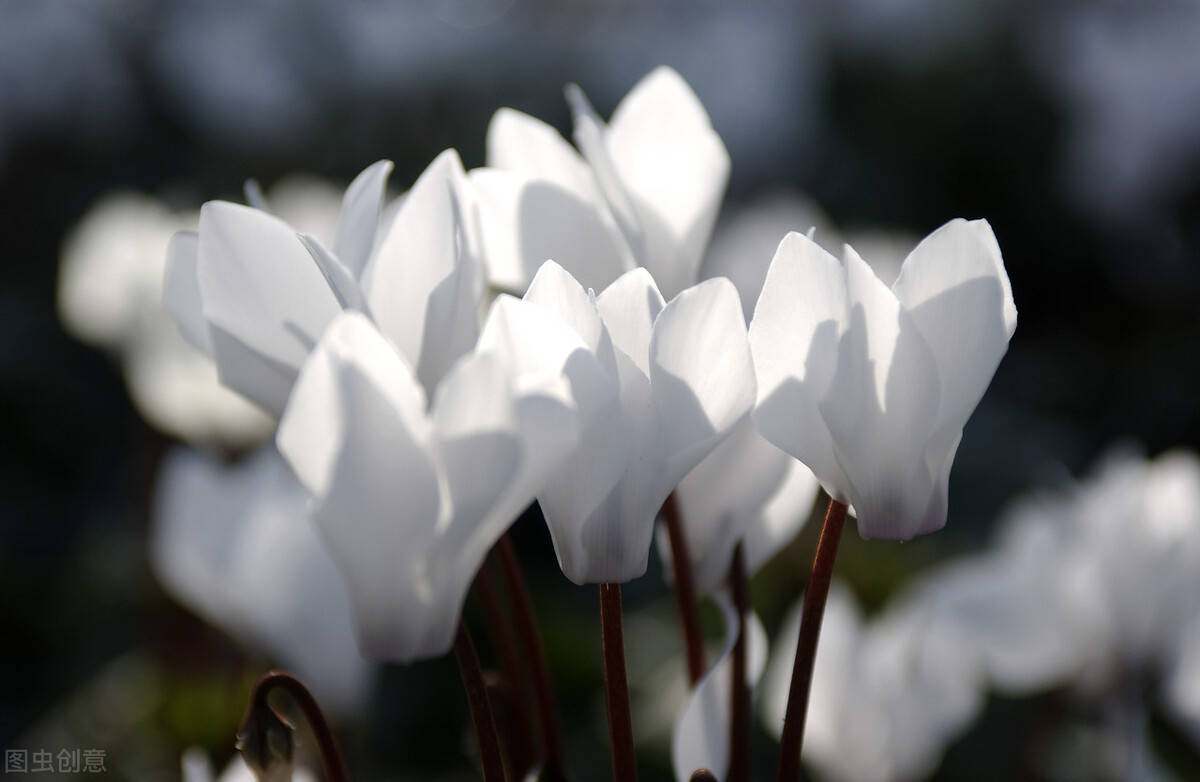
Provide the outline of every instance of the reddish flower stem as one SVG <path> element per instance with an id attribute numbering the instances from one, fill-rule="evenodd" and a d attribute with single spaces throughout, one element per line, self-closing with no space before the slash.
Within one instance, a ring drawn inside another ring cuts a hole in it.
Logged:
<path id="1" fill-rule="evenodd" d="M 543 765 L 542 777 L 548 782 L 563 782 L 567 779 L 565 757 L 560 727 L 544 649 L 536 624 L 532 600 L 515 551 L 508 534 L 504 534 L 496 546 L 509 594 L 522 647 L 531 670 L 536 706 L 542 735 Z"/>
<path id="2" fill-rule="evenodd" d="M 797 647 L 781 739 L 781 751 L 776 782 L 795 782 L 799 779 L 801 750 L 809 695 L 821 622 L 830 585 L 839 542 L 847 511 L 847 505 L 831 498 L 823 524 L 803 604 Z"/>
<path id="3" fill-rule="evenodd" d="M 636 782 L 637 776 L 632 733 L 632 723 L 624 653 L 621 592 L 620 585 L 615 583 L 601 583 L 599 587 L 602 647 L 608 719 L 611 739 L 611 752 L 614 782 Z"/>
<path id="4" fill-rule="evenodd" d="M 337 742 L 316 700 L 302 682 L 291 674 L 283 671 L 273 670 L 263 675 L 254 686 L 245 718 L 239 731 L 239 736 L 245 734 L 251 721 L 260 710 L 267 709 L 279 716 L 267 701 L 269 693 L 276 688 L 286 691 L 295 701 L 302 711 L 312 730 L 317 744 L 324 771 L 324 778 L 329 782 L 348 782 L 348 774 Z"/>
<path id="5" fill-rule="evenodd" d="M 704 642 L 699 620 L 698 603 L 691 561 L 682 516 L 676 495 L 673 491 L 664 503 L 661 513 L 667 530 L 671 553 L 674 590 L 680 615 L 686 650 L 687 665 L 690 685 L 694 688 L 704 675 L 706 668 Z"/>
<path id="6" fill-rule="evenodd" d="M 486 690 L 486 686 L 476 651 L 465 622 L 460 621 L 454 648 L 474 724 L 479 747 L 485 782 L 505 782 L 504 768 L 495 726 Z"/>
<path id="7" fill-rule="evenodd" d="M 734 605 L 737 613 L 737 638 L 732 653 L 730 744 L 730 761 L 727 782 L 747 782 L 749 765 L 749 719 L 750 695 L 747 680 L 747 644 L 746 633 L 749 604 L 749 587 L 743 545 L 740 541 L 734 549 L 729 577 L 729 583 Z"/>
<path id="8" fill-rule="evenodd" d="M 522 667 L 516 641 L 510 628 L 510 619 L 502 604 L 497 587 L 493 580 L 496 560 L 496 556 L 477 574 L 474 586 L 487 621 L 489 634 L 500 662 L 507 691 L 504 700 L 509 709 L 507 723 L 503 732 L 509 771 L 514 778 L 523 779 L 533 766 L 535 754 L 531 730 L 532 722 L 527 699 L 528 683 Z"/>

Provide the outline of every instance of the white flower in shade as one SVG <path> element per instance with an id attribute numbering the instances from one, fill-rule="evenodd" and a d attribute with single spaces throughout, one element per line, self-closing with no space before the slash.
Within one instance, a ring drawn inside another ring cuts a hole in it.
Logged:
<path id="1" fill-rule="evenodd" d="M 813 675 L 802 758 L 825 778 L 845 780 L 924 778 L 935 767 L 946 745 L 973 721 L 983 703 L 982 677 L 970 657 L 962 655 L 951 637 L 943 636 L 929 623 L 925 607 L 919 601 L 903 600 L 877 619 L 864 625 L 851 594 L 836 583 L 828 598 Z M 799 602 L 786 619 L 771 653 L 763 683 L 762 714 L 767 731 L 778 737 L 782 728 L 801 613 Z"/>
<path id="2" fill-rule="evenodd" d="M 1191 736 L 1196 745 L 1200 745 L 1200 613 L 1198 613 L 1180 633 L 1164 685 L 1165 691 L 1164 701 L 1171 713 Z"/>
<path id="3" fill-rule="evenodd" d="M 114 353 L 120 360 L 127 388 L 139 413 L 155 428 L 183 440 L 243 447 L 260 441 L 269 433 L 270 421 L 252 405 L 219 384 L 213 363 L 183 338 L 162 305 L 165 254 L 172 232 L 195 225 L 195 214 L 174 213 L 152 198 L 129 194 L 108 195 L 94 205 L 64 243 L 58 285 L 58 309 L 64 325 L 79 339 Z"/>
<path id="4" fill-rule="evenodd" d="M 314 500 L 310 511 L 350 591 L 361 648 L 368 656 L 400 663 L 440 655 L 451 647 L 467 589 L 490 548 L 534 497 L 550 471 L 578 441 L 580 410 L 614 397 L 617 389 L 576 334 L 536 307 L 504 295 L 494 302 L 474 350 L 426 383 L 420 367 L 360 312 L 338 314 L 302 368 L 279 427 L 278 444 Z"/>
<path id="5" fill-rule="evenodd" d="M 754 420 L 763 436 L 810 467 L 830 496 L 854 506 L 863 537 L 906 539 L 942 528 L 946 520 L 949 471 L 965 424 L 992 377 L 1016 325 L 1016 311 L 998 247 L 987 221 L 953 220 L 924 239 L 907 257 L 898 278 L 889 289 L 849 245 L 841 263 L 802 234 L 789 234 L 780 245 L 767 274 L 749 331 L 759 385 Z"/>
<path id="6" fill-rule="evenodd" d="M 576 332 L 620 390 L 620 399 L 608 415 L 600 416 L 584 434 L 582 446 L 562 463 L 538 495 L 564 575 L 576 583 L 629 581 L 645 573 L 656 514 L 677 483 L 727 436 L 752 405 L 754 390 L 753 370 L 737 292 L 726 279 L 702 282 L 665 303 L 649 273 L 640 267 L 624 274 L 597 296 L 587 291 L 559 265 L 547 261 L 530 286 L 524 300 L 553 315 Z"/>
<path id="7" fill-rule="evenodd" d="M 544 260 L 552 257 L 587 287 L 601 290 L 634 265 L 646 266 L 667 299 L 695 282 L 728 179 L 729 155 L 698 98 L 677 71 L 660 66 L 636 84 L 619 104 L 607 126 L 595 115 L 580 89 L 568 87 L 568 98 L 575 116 L 575 138 L 582 156 L 549 125 L 509 108 L 498 111 L 488 130 L 488 167 L 470 175 L 480 190 L 489 276 L 494 285 L 510 290 L 523 290 Z M 489 229 L 488 211 L 495 217 Z"/>
<path id="8" fill-rule="evenodd" d="M 672 759 L 676 779 L 680 782 L 687 782 L 695 770 L 706 767 L 722 780 L 730 761 L 730 735 L 733 664 L 732 654 L 737 638 L 738 617 L 733 603 L 728 594 L 723 592 L 713 596 L 721 610 L 725 627 L 726 643 L 717 661 L 691 693 L 675 724 L 672 747 Z M 750 692 L 758 682 L 766 662 L 767 648 L 766 634 L 757 616 L 751 611 L 746 617 L 746 670 L 747 688 Z"/>
<path id="9" fill-rule="evenodd" d="M 454 150 L 447 150 L 426 169 L 390 220 L 380 220 L 385 182 L 392 165 L 384 160 L 366 169 L 348 188 L 330 250 L 317 238 L 300 233 L 280 219 L 257 209 L 224 202 L 209 202 L 202 208 L 198 234 L 178 233 L 171 246 L 165 300 L 187 337 L 214 357 L 222 382 L 276 416 L 281 413 L 299 368 L 332 319 L 344 309 L 368 313 L 413 364 L 424 382 L 435 382 L 475 341 L 482 281 L 463 219 L 465 174 Z"/>
<path id="10" fill-rule="evenodd" d="M 326 709 L 345 714 L 361 704 L 368 689 L 371 667 L 356 651 L 350 601 L 339 574 L 307 516 L 308 495 L 271 444 L 236 465 L 227 466 L 194 450 L 178 449 L 167 456 L 157 484 L 150 547 L 151 561 L 159 580 L 173 597 L 242 642 L 263 650 L 301 677 Z"/>

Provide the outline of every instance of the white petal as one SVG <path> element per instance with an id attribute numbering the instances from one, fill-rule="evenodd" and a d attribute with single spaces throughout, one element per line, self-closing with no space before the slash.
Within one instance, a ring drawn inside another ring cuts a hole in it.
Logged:
<path id="1" fill-rule="evenodd" d="M 650 374 L 656 411 L 663 423 L 666 480 L 673 485 L 683 478 L 731 429 L 753 406 L 755 395 L 754 370 L 737 291 L 727 279 L 719 278 L 703 282 L 685 291 L 667 304 L 655 322 L 650 347 Z"/>
<path id="2" fill-rule="evenodd" d="M 789 458 L 788 468 L 783 479 L 757 518 L 747 526 L 743 540 L 747 571 L 752 574 L 791 542 L 809 520 L 819 488 L 819 484 L 812 472 L 803 463 Z"/>
<path id="3" fill-rule="evenodd" d="M 399 211 L 379 243 L 363 275 L 363 288 L 368 305 L 381 329 L 417 369 L 417 374 L 426 389 L 432 390 L 453 361 L 473 347 L 477 333 L 478 271 L 468 249 L 459 194 L 466 179 L 456 151 L 448 149 L 436 158 L 414 184 Z"/>
<path id="4" fill-rule="evenodd" d="M 907 258 L 892 289 L 934 354 L 942 382 L 942 422 L 960 430 L 986 389 L 1016 327 L 1017 316 L 1008 279 L 996 240 L 986 220 L 949 222 L 924 239 Z"/>
<path id="5" fill-rule="evenodd" d="M 547 261 L 539 269 L 523 299 L 554 315 L 581 338 L 585 346 L 599 357 L 604 365 L 615 373 L 612 355 L 613 344 L 601 314 L 598 302 L 568 271 L 553 261 Z"/>
<path id="6" fill-rule="evenodd" d="M 356 280 L 364 269 L 374 246 L 387 180 L 393 168 L 391 161 L 381 160 L 368 167 L 351 182 L 344 195 L 333 244 L 334 253 Z"/>
<path id="7" fill-rule="evenodd" d="M 839 344 L 837 372 L 818 406 L 833 438 L 835 454 L 849 484 L 851 499 L 857 512 L 859 531 L 865 537 L 906 539 L 941 519 L 930 520 L 930 507 L 937 489 L 925 459 L 925 451 L 935 423 L 939 404 L 940 386 L 936 363 L 929 348 L 899 302 L 849 246 L 846 250 L 847 291 L 851 308 L 850 323 Z"/>
<path id="8" fill-rule="evenodd" d="M 163 284 L 163 304 L 174 318 L 183 336 L 193 345 L 208 355 L 212 349 L 208 333 L 208 326 L 203 313 L 203 304 L 198 277 L 198 234 L 194 231 L 178 231 L 172 237 L 168 248 Z"/>
<path id="9" fill-rule="evenodd" d="M 600 199 L 591 171 L 579 154 L 553 127 L 538 119 L 510 108 L 501 108 L 492 116 L 487 133 L 487 163 L 489 167 L 506 170 L 549 181 L 568 190 L 587 203 L 600 204 Z"/>
<path id="10" fill-rule="evenodd" d="M 678 73 L 667 67 L 658 67 L 635 85 L 615 109 L 605 141 L 613 166 L 640 217 L 645 242 L 643 259 L 668 299 L 695 281 L 728 180 L 730 163 L 728 153 L 695 94 Z"/>
<path id="11" fill-rule="evenodd" d="M 722 591 L 713 597 L 721 611 L 725 625 L 726 642 L 720 657 L 692 693 L 676 721 L 672 745 L 672 757 L 676 780 L 686 782 L 696 769 L 707 768 L 720 780 L 724 778 L 729 764 L 729 743 L 733 665 L 732 652 L 737 639 L 737 613 L 728 595 Z M 757 616 L 751 611 L 746 617 L 747 639 L 745 676 L 751 691 L 760 679 L 766 658 L 767 645 L 765 633 Z"/>
<path id="12" fill-rule="evenodd" d="M 489 168 L 471 171 L 470 178 L 478 199 L 483 252 L 492 284 L 508 291 L 522 292 L 539 266 L 548 259 L 554 259 L 572 273 L 586 288 L 602 289 L 634 265 L 631 253 L 619 231 L 601 206 L 554 182 L 515 172 Z"/>
<path id="13" fill-rule="evenodd" d="M 761 438 L 748 415 L 743 417 L 728 437 L 680 481 L 675 491 L 685 529 L 685 536 L 693 564 L 693 573 L 697 588 L 703 595 L 711 592 L 724 582 L 729 572 L 733 549 L 752 523 L 760 517 L 768 500 L 778 490 L 794 460 Z M 666 561 L 670 553 L 659 548 Z"/>
<path id="14" fill-rule="evenodd" d="M 325 279 L 294 232 L 287 224 L 258 210 L 224 202 L 209 202 L 200 210 L 198 278 L 205 318 L 209 323 L 213 352 L 223 382 L 277 415 L 282 410 L 297 370 L 340 308 Z"/>
<path id="15" fill-rule="evenodd" d="M 303 233 L 299 235 L 301 241 L 323 275 L 342 308 L 367 313 L 367 305 L 354 273 L 342 263 L 339 258 L 325 249 L 315 237 Z"/>
<path id="16" fill-rule="evenodd" d="M 844 270 L 836 259 L 803 234 L 790 233 L 780 243 L 765 280 L 748 331 L 757 379 L 757 405 L 753 414 L 758 429 L 765 439 L 806 464 L 832 496 L 845 499 L 849 490 L 833 452 L 833 441 L 817 406 L 828 389 L 836 369 L 839 337 L 846 325 L 847 301 Z"/>
<path id="17" fill-rule="evenodd" d="M 340 412 L 346 396 L 347 377 L 358 374 L 367 375 L 372 386 L 387 396 L 395 411 L 420 444 L 427 444 L 432 436 L 425 418 L 426 397 L 405 361 L 371 323 L 360 313 L 346 312 L 336 318 L 304 367 L 304 383 L 298 383 L 279 426 L 277 437 L 279 448 L 308 490 L 318 497 L 327 494 L 330 478 L 344 441 L 349 439 L 346 417 Z"/>
<path id="18" fill-rule="evenodd" d="M 597 306 L 615 345 L 629 357 L 643 374 L 650 375 L 649 355 L 651 338 L 654 323 L 665 305 L 664 301 L 650 273 L 641 266 L 624 274 L 597 297 Z"/>
<path id="19" fill-rule="evenodd" d="M 281 422 L 279 441 L 282 452 L 316 495 L 312 514 L 347 585 L 353 602 L 360 645 L 367 656 L 400 663 L 440 654 L 449 649 L 460 607 L 432 588 L 427 571 L 429 553 L 435 543 L 443 511 L 437 469 L 431 455 L 427 420 L 414 420 L 423 409 L 421 391 L 403 360 L 362 315 L 348 312 L 336 321 L 300 375 L 295 393 Z"/>

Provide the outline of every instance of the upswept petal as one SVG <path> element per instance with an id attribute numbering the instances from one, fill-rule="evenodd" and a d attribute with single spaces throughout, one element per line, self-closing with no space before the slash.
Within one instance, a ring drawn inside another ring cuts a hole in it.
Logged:
<path id="1" fill-rule="evenodd" d="M 363 374 L 392 407 L 388 416 L 398 418 L 418 446 L 427 446 L 432 436 L 430 425 L 426 418 L 426 396 L 406 362 L 366 317 L 359 313 L 346 312 L 336 318 L 306 363 L 303 383 L 298 382 L 279 425 L 277 440 L 281 452 L 288 460 L 300 480 L 314 496 L 321 497 L 329 492 L 331 479 L 344 444 L 352 439 L 343 407 L 347 400 L 349 377 L 354 374 Z"/>
<path id="2" fill-rule="evenodd" d="M 601 316 L 615 346 L 625 353 L 639 370 L 648 377 L 650 373 L 650 346 L 654 323 L 666 304 L 653 278 L 645 268 L 637 267 L 618 278 L 596 298 L 596 302 Z"/>
<path id="3" fill-rule="evenodd" d="M 507 107 L 499 109 L 493 116 L 487 130 L 487 165 L 492 168 L 502 169 L 549 181 L 566 189 L 584 201 L 593 204 L 601 203 L 595 181 L 585 161 L 557 130 L 541 120 L 519 111 Z"/>
<path id="4" fill-rule="evenodd" d="M 520 172 L 488 168 L 474 170 L 468 174 L 477 199 L 482 252 L 491 284 L 505 290 L 521 293 L 544 261 L 553 258 L 564 266 L 586 287 L 602 289 L 635 264 L 631 252 L 602 203 L 587 200 L 559 183 Z"/>
<path id="5" fill-rule="evenodd" d="M 707 768 L 720 780 L 724 778 L 729 764 L 729 744 L 733 666 L 732 652 L 737 639 L 737 612 L 727 593 L 721 592 L 714 595 L 714 599 L 721 611 L 725 626 L 726 642 L 719 659 L 692 692 L 675 724 L 672 746 L 672 759 L 676 781 L 687 782 L 696 769 Z M 757 685 L 766 662 L 768 640 L 758 616 L 751 612 L 746 617 L 747 640 L 746 679 L 751 691 Z"/>
<path id="6" fill-rule="evenodd" d="M 198 235 L 196 231 L 183 230 L 175 233 L 169 242 L 163 282 L 163 305 L 175 320 L 182 334 L 191 344 L 210 356 L 212 347 L 208 332 L 208 325 L 203 313 L 203 301 L 198 280 L 199 244 Z"/>
<path id="7" fill-rule="evenodd" d="M 362 651 L 368 656 L 402 663 L 448 650 L 457 616 L 429 582 L 426 557 L 439 528 L 439 518 L 450 509 L 442 502 L 437 464 L 431 459 L 430 430 L 424 411 L 422 391 L 404 361 L 363 315 L 348 312 L 333 324 L 300 374 L 295 394 L 281 422 L 278 441 L 282 452 L 314 495 L 313 516 L 350 591 Z"/>
<path id="8" fill-rule="evenodd" d="M 282 411 L 299 367 L 340 308 L 332 290 L 293 230 L 283 222 L 258 210 L 225 202 L 206 202 L 201 211 L 199 231 L 198 282 L 215 358 L 222 381 L 276 415 Z"/>
<path id="9" fill-rule="evenodd" d="M 754 369 L 737 291 L 727 279 L 718 278 L 699 283 L 678 295 L 665 306 L 655 322 L 650 347 L 650 375 L 655 409 L 663 425 L 665 463 L 663 467 L 664 477 L 670 484 L 668 492 L 712 449 L 753 406 L 755 395 Z"/>
<path id="10" fill-rule="evenodd" d="M 752 523 L 759 517 L 768 501 L 783 483 L 793 459 L 766 441 L 758 434 L 750 417 L 746 414 L 734 428 L 729 436 L 680 481 L 674 491 L 685 526 L 687 545 L 693 565 L 693 574 L 697 588 L 703 595 L 712 592 L 724 582 L 729 573 L 733 549 Z M 659 545 L 665 563 L 669 562 L 670 550 Z"/>
<path id="11" fill-rule="evenodd" d="M 1018 318 L 1009 283 L 994 234 L 986 220 L 968 221 L 956 218 L 930 234 L 908 255 L 892 290 L 931 349 L 939 368 L 942 385 L 940 423 L 953 429 L 961 429 L 982 396 L 1008 346 Z"/>
<path id="12" fill-rule="evenodd" d="M 365 313 L 369 312 L 356 276 L 339 258 L 323 247 L 316 238 L 308 234 L 300 233 L 299 238 L 322 274 L 342 309 L 355 310 Z"/>
<path id="13" fill-rule="evenodd" d="M 585 289 L 570 272 L 551 260 L 542 264 L 529 286 L 522 300 L 536 305 L 558 317 L 564 324 L 578 335 L 588 349 L 599 357 L 602 363 L 611 373 L 616 373 L 613 361 L 613 343 L 599 307 L 599 302 L 593 293 Z"/>
<path id="14" fill-rule="evenodd" d="M 729 155 L 698 98 L 677 71 L 665 66 L 655 69 L 635 85 L 616 108 L 608 128 L 605 145 L 617 175 L 639 215 L 645 243 L 644 265 L 650 269 L 666 297 L 671 298 L 695 280 L 728 180 L 730 165 Z"/>
<path id="15" fill-rule="evenodd" d="M 387 227 L 363 273 L 362 286 L 369 307 L 383 333 L 392 340 L 413 366 L 426 389 L 431 391 L 454 360 L 471 349 L 477 335 L 477 313 L 480 290 L 479 270 L 468 248 L 469 241 L 463 221 L 463 189 L 467 180 L 457 154 L 452 148 L 440 154 L 417 179 L 396 216 Z"/>
<path id="16" fill-rule="evenodd" d="M 753 414 L 758 431 L 770 442 L 810 467 L 830 495 L 845 501 L 849 488 L 833 453 L 833 440 L 817 406 L 829 389 L 837 366 L 839 337 L 847 325 L 847 296 L 844 270 L 840 262 L 805 235 L 790 232 L 780 244 L 768 270 L 748 331 L 757 379 L 758 402 Z"/>
<path id="17" fill-rule="evenodd" d="M 392 161 L 382 160 L 373 164 L 360 173 L 349 185 L 344 195 L 333 244 L 334 253 L 356 280 L 362 272 L 373 249 L 382 208 L 387 180 L 393 168 Z"/>
<path id="18" fill-rule="evenodd" d="M 848 245 L 845 250 L 847 296 L 851 310 L 849 326 L 839 343 L 837 373 L 818 407 L 833 438 L 835 455 L 848 482 L 858 516 L 859 531 L 862 536 L 905 540 L 932 523 L 927 516 L 935 491 L 935 478 L 930 472 L 923 456 L 938 415 L 940 392 L 939 374 L 932 352 L 897 299 Z"/>

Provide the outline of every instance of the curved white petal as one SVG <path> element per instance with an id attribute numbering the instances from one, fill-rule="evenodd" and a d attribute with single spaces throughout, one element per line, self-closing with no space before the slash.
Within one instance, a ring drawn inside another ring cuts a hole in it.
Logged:
<path id="1" fill-rule="evenodd" d="M 427 556 L 437 536 L 442 516 L 450 510 L 442 501 L 437 465 L 431 457 L 429 422 L 424 418 L 420 389 L 404 361 L 363 316 L 349 312 L 335 322 L 302 371 L 294 395 L 280 424 L 279 447 L 314 493 L 313 516 L 350 591 L 361 648 L 367 656 L 401 663 L 442 653 L 449 648 L 460 607 L 430 585 Z"/>
<path id="2" fill-rule="evenodd" d="M 391 161 L 381 160 L 366 168 L 351 182 L 344 195 L 333 242 L 334 253 L 355 279 L 362 273 L 373 249 L 380 218 L 387 180 L 393 168 Z"/>
<path id="3" fill-rule="evenodd" d="M 737 640 L 737 614 L 732 602 L 725 592 L 714 594 L 714 600 L 721 610 L 725 626 L 726 642 L 719 659 L 695 688 L 676 721 L 672 745 L 672 757 L 676 780 L 687 782 L 695 770 L 707 767 L 719 780 L 724 778 L 729 764 L 729 747 L 733 666 L 732 652 Z M 757 616 L 751 611 L 746 617 L 747 638 L 745 675 L 749 689 L 753 690 L 761 675 L 766 660 L 767 644 L 765 632 Z"/>
<path id="4" fill-rule="evenodd" d="M 580 337 L 587 348 L 599 357 L 611 371 L 615 371 L 612 356 L 613 343 L 605 323 L 596 296 L 582 286 L 572 274 L 554 261 L 547 261 L 540 267 L 528 288 L 523 300 L 553 314 Z"/>
<path id="5" fill-rule="evenodd" d="M 502 289 L 522 292 L 542 263 L 548 259 L 556 260 L 586 287 L 601 290 L 634 264 L 632 255 L 622 236 L 610 219 L 605 219 L 604 207 L 555 182 L 512 171 L 491 168 L 473 170 L 469 176 L 476 193 L 479 212 L 482 250 L 491 284 Z"/>
<path id="6" fill-rule="evenodd" d="M 324 248 L 316 238 L 308 234 L 300 233 L 299 238 L 323 275 L 342 308 L 367 313 L 368 309 L 360 287 L 354 273 L 333 254 Z"/>
<path id="7" fill-rule="evenodd" d="M 453 149 L 441 153 L 417 180 L 379 242 L 363 274 L 363 287 L 368 306 L 383 332 L 415 367 L 423 385 L 430 392 L 456 359 L 471 349 L 478 334 L 479 271 L 469 250 L 461 200 L 466 177 L 457 154 Z"/>
<path id="8" fill-rule="evenodd" d="M 748 414 L 734 427 L 729 436 L 680 481 L 675 492 L 684 526 L 696 587 L 703 595 L 712 592 L 724 582 L 729 572 L 733 549 L 754 522 L 760 518 L 770 498 L 781 486 L 794 459 L 761 438 Z M 669 548 L 659 546 L 665 563 L 669 563 Z"/>
<path id="9" fill-rule="evenodd" d="M 752 415 L 761 436 L 810 467 L 830 495 L 845 500 L 850 490 L 833 453 L 833 440 L 817 406 L 830 387 L 837 366 L 839 337 L 847 325 L 847 297 L 844 269 L 836 259 L 803 234 L 791 233 L 782 240 L 770 265 L 748 331 L 757 380 L 757 405 Z"/>
<path id="10" fill-rule="evenodd" d="M 489 124 L 487 132 L 487 163 L 489 167 L 510 171 L 545 180 L 563 187 L 587 203 L 600 204 L 600 198 L 592 174 L 582 157 L 552 126 L 525 113 L 506 107 L 496 111 Z"/>
<path id="11" fill-rule="evenodd" d="M 669 492 L 732 428 L 753 406 L 755 395 L 754 369 L 737 291 L 727 279 L 719 278 L 703 282 L 685 291 L 667 304 L 655 321 L 650 348 L 650 374 L 655 408 L 663 426 L 665 463 L 663 469 Z"/>
<path id="12" fill-rule="evenodd" d="M 597 297 L 597 306 L 615 346 L 625 353 L 643 374 L 650 375 L 650 345 L 654 324 L 665 304 L 652 276 L 644 267 L 638 267 L 622 275 Z"/>
<path id="13" fill-rule="evenodd" d="M 181 333 L 191 344 L 210 356 L 212 348 L 208 332 L 208 325 L 203 312 L 203 301 L 198 280 L 199 241 L 197 232 L 184 230 L 175 233 L 169 242 L 163 281 L 163 305 L 175 320 Z"/>
<path id="14" fill-rule="evenodd" d="M 280 220 L 255 209 L 224 202 L 209 202 L 200 210 L 198 280 L 215 358 L 222 381 L 277 415 L 282 410 L 296 373 L 332 318 L 341 310 L 336 298 L 294 231 Z"/>
<path id="15" fill-rule="evenodd" d="M 752 574 L 790 543 L 797 535 L 809 519 L 820 485 L 810 469 L 797 460 L 789 458 L 785 475 L 757 518 L 748 524 L 744 532 L 743 545 L 747 571 Z"/>
<path id="16" fill-rule="evenodd" d="M 1017 321 L 1010 285 L 992 229 L 985 220 L 966 221 L 958 218 L 942 226 L 919 243 L 906 260 L 892 290 L 933 352 L 942 379 L 940 420 L 947 426 L 960 430 L 982 396 L 1008 346 Z"/>
<path id="17" fill-rule="evenodd" d="M 938 370 L 932 352 L 897 299 L 848 245 L 845 254 L 847 295 L 851 309 L 849 326 L 840 341 L 836 374 L 818 406 L 833 439 L 835 455 L 849 485 L 861 536 L 906 540 L 924 528 L 944 524 L 944 508 L 940 517 L 931 519 L 931 509 L 936 493 L 936 481 L 923 457 L 939 411 L 940 389 Z"/>
<path id="18" fill-rule="evenodd" d="M 730 165 L 728 153 L 698 98 L 679 74 L 669 67 L 659 67 L 639 81 L 618 105 L 607 128 L 606 147 L 616 173 L 639 216 L 644 236 L 643 265 L 650 269 L 666 297 L 672 297 L 695 281 L 727 183 Z"/>

